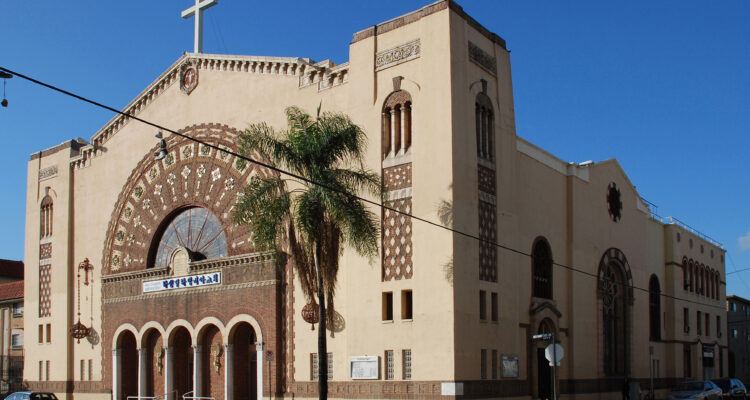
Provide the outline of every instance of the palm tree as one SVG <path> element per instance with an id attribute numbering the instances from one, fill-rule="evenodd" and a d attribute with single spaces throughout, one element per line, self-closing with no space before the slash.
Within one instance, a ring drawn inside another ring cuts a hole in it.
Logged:
<path id="1" fill-rule="evenodd" d="M 252 179 L 243 192 L 233 212 L 234 222 L 250 224 L 256 249 L 274 251 L 279 265 L 283 265 L 290 258 L 308 302 L 314 303 L 317 296 L 319 323 L 318 335 L 319 399 L 328 399 L 326 325 L 334 320 L 333 301 L 341 251 L 344 244 L 348 245 L 360 254 L 371 258 L 378 255 L 379 219 L 356 195 L 363 192 L 381 198 L 384 192 L 379 175 L 366 169 L 363 164 L 366 136 L 362 129 L 351 121 L 346 115 L 326 112 L 321 114 L 319 106 L 315 119 L 297 107 L 288 107 L 286 111 L 288 130 L 278 132 L 264 123 L 253 124 L 240 136 L 239 153 L 247 157 L 259 156 L 275 167 L 292 173 L 305 180 L 275 176 Z"/>

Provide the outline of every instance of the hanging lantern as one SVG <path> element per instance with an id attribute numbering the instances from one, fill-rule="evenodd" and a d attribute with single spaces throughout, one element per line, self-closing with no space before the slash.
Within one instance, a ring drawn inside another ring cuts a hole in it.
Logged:
<path id="1" fill-rule="evenodd" d="M 304 321 L 310 323 L 312 326 L 311 330 L 314 330 L 314 324 L 319 322 L 319 314 L 318 305 L 314 302 L 310 302 L 304 306 L 301 312 Z"/>
<path id="2" fill-rule="evenodd" d="M 81 269 L 85 270 L 86 274 L 86 285 L 88 285 L 88 271 L 94 268 L 90 266 L 90 264 L 87 257 L 79 266 L 77 277 L 78 296 L 77 297 L 77 311 L 78 319 L 76 323 L 71 326 L 70 330 L 70 334 L 73 338 L 77 339 L 77 343 L 80 343 L 80 340 L 87 337 L 90 333 L 90 329 L 81 323 L 80 318 L 80 282 L 81 284 L 80 275 L 80 271 Z"/>
<path id="3" fill-rule="evenodd" d="M 79 319 L 70 329 L 70 333 L 73 338 L 77 339 L 77 343 L 80 343 L 80 340 L 87 337 L 89 334 L 89 328 L 82 324 Z"/>

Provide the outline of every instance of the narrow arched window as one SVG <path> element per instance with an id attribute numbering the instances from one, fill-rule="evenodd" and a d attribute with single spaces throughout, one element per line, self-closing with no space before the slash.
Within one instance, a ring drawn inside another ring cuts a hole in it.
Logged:
<path id="1" fill-rule="evenodd" d="M 53 205 L 52 198 L 47 194 L 43 199 L 40 206 L 40 238 L 46 238 L 52 236 L 53 220 Z"/>
<path id="2" fill-rule="evenodd" d="M 410 150 L 412 142 L 412 100 L 410 94 L 403 90 L 399 90 L 392 93 L 387 97 L 383 107 L 382 116 L 382 159 L 403 155 Z"/>
<path id="3" fill-rule="evenodd" d="M 483 93 L 479 93 L 476 98 L 475 105 L 475 124 L 476 134 L 477 156 L 479 158 L 494 163 L 495 156 L 494 123 L 494 115 L 492 103 L 488 96 Z"/>
<path id="4" fill-rule="evenodd" d="M 550 247 L 547 241 L 543 238 L 539 238 L 535 242 L 532 253 L 532 266 L 533 270 L 532 275 L 533 283 L 532 296 L 540 298 L 552 299 L 553 292 L 552 267 L 553 261 Z"/>
<path id="5" fill-rule="evenodd" d="M 660 287 L 658 279 L 655 275 L 652 275 L 649 283 L 649 310 L 650 332 L 650 340 L 661 340 L 661 322 L 660 299 L 661 301 Z"/>
<path id="6" fill-rule="evenodd" d="M 695 283 L 694 266 L 692 260 L 690 260 L 689 263 L 690 288 L 690 292 L 692 292 L 694 291 Z"/>
<path id="7" fill-rule="evenodd" d="M 686 257 L 684 257 L 682 261 L 683 273 L 683 286 L 684 290 L 688 290 L 690 279 L 688 273 L 688 262 Z"/>

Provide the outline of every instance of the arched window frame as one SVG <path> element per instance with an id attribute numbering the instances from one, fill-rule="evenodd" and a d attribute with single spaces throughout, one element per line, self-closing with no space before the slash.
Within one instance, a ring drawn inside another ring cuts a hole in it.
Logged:
<path id="1" fill-rule="evenodd" d="M 547 240 L 542 237 L 538 237 L 535 241 L 532 248 L 532 297 L 551 299 L 553 298 L 553 260 L 551 248 Z"/>
<path id="2" fill-rule="evenodd" d="M 53 230 L 53 203 L 52 199 L 50 195 L 46 195 L 43 199 L 40 205 L 40 238 L 47 238 L 52 236 Z"/>
<path id="3" fill-rule="evenodd" d="M 690 283 L 690 279 L 688 271 L 688 262 L 687 257 L 683 257 L 682 263 L 683 271 L 683 288 L 686 292 L 687 291 Z"/>
<path id="4" fill-rule="evenodd" d="M 649 314 L 650 340 L 657 341 L 661 339 L 661 293 L 659 281 L 657 275 L 651 275 L 649 283 Z"/>
<path id="5" fill-rule="evenodd" d="M 690 292 L 694 292 L 695 283 L 695 279 L 694 264 L 692 260 L 693 259 L 689 260 L 689 266 L 690 286 Z"/>
<path id="6" fill-rule="evenodd" d="M 411 150 L 412 140 L 412 114 L 413 104 L 411 96 L 406 90 L 398 90 L 391 93 L 386 99 L 383 105 L 382 114 L 382 159 L 403 155 Z"/>
<path id="7" fill-rule="evenodd" d="M 494 164 L 495 158 L 495 149 L 494 128 L 495 124 L 494 109 L 492 102 L 488 96 L 484 93 L 478 93 L 475 102 L 475 125 L 476 135 L 477 157 Z"/>

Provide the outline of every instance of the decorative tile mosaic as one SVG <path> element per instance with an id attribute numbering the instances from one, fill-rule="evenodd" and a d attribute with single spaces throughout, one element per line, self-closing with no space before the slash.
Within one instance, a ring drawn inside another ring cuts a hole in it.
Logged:
<path id="1" fill-rule="evenodd" d="M 382 279 L 385 281 L 405 279 L 410 279 L 413 275 L 412 250 L 412 223 L 411 218 L 400 213 L 387 209 L 383 209 L 382 245 L 383 249 L 382 260 Z M 388 207 L 409 214 L 412 212 L 412 200 L 410 197 L 384 203 Z"/>
<path id="2" fill-rule="evenodd" d="M 39 265 L 39 317 L 47 317 L 51 316 L 51 264 Z"/>

